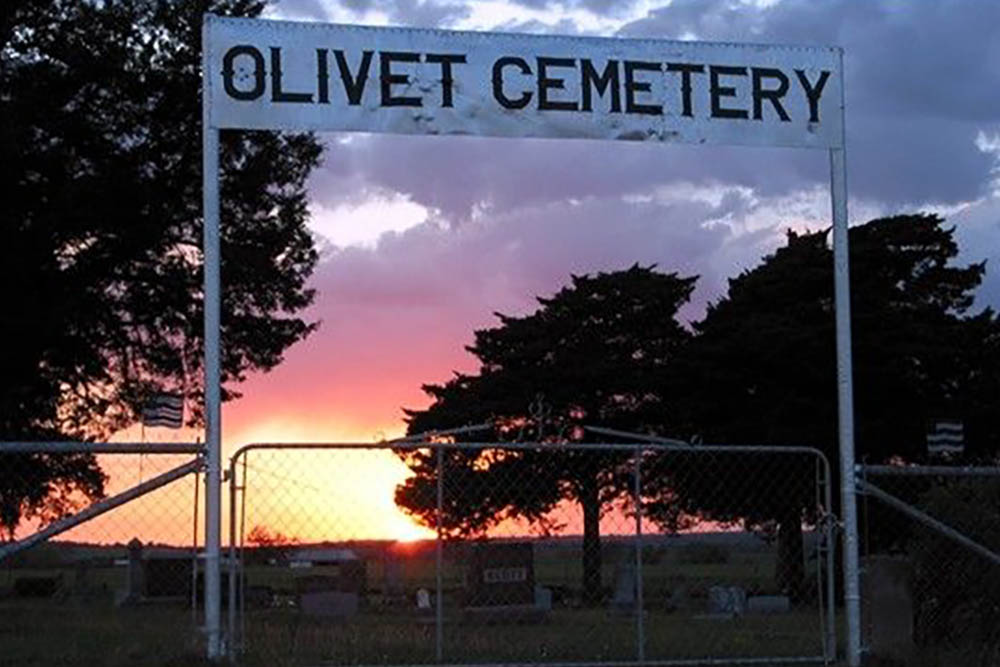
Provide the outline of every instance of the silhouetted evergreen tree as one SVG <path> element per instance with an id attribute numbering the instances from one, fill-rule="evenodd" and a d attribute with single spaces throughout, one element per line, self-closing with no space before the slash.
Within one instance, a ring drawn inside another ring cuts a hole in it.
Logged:
<path id="1" fill-rule="evenodd" d="M 675 319 L 678 308 L 689 299 L 696 280 L 636 266 L 624 271 L 572 277 L 572 283 L 550 298 L 539 298 L 540 309 L 522 318 L 498 314 L 501 325 L 475 332 L 475 343 L 467 348 L 482 364 L 478 375 L 458 374 L 447 383 L 422 387 L 434 402 L 425 410 L 407 410 L 409 432 L 414 433 L 485 422 L 496 424 L 488 440 L 594 441 L 579 428 L 584 424 L 641 430 L 663 412 L 662 397 L 652 390 L 672 357 L 690 335 Z M 476 535 L 509 518 L 523 518 L 545 529 L 547 514 L 562 500 L 574 501 L 582 508 L 584 527 L 582 590 L 587 604 L 601 601 L 600 515 L 610 501 L 630 496 L 631 472 L 629 452 L 542 450 L 486 451 L 448 450 L 444 462 L 444 530 L 455 535 Z M 425 525 L 434 526 L 436 501 L 436 454 L 432 453 L 400 453 L 415 475 L 396 488 L 396 503 Z M 530 407 L 539 395 L 547 411 L 547 424 L 540 424 Z"/>
<path id="2" fill-rule="evenodd" d="M 996 374 L 999 324 L 992 310 L 969 316 L 974 293 L 983 276 L 985 265 L 955 266 L 957 247 L 950 230 L 934 215 L 909 215 L 876 220 L 850 229 L 851 296 L 857 460 L 881 463 L 895 457 L 917 462 L 925 458 L 928 421 L 942 417 L 964 419 L 968 429 L 967 458 L 992 458 L 1000 448 L 997 420 L 1000 380 Z M 728 294 L 710 306 L 704 319 L 694 325 L 696 334 L 667 377 L 686 422 L 676 427 L 709 441 L 733 444 L 802 445 L 820 448 L 829 459 L 836 479 L 838 467 L 836 354 L 835 349 L 832 252 L 825 232 L 788 235 L 787 244 L 757 266 L 730 280 Z M 654 469 L 662 500 L 649 508 L 663 519 L 689 514 L 724 521 L 741 520 L 754 526 L 774 521 L 779 527 L 778 584 L 789 591 L 799 590 L 802 579 L 801 521 L 812 518 L 815 499 L 811 469 L 792 463 L 787 456 L 762 457 L 748 455 L 717 460 L 718 470 L 705 470 L 703 457 L 664 457 Z M 751 483 L 735 469 L 754 473 Z"/>
<path id="3" fill-rule="evenodd" d="M 187 395 L 192 425 L 201 421 L 202 374 L 201 155 L 200 44 L 202 13 L 256 16 L 264 3 L 254 0 L 141 0 L 36 2 L 19 0 L 4 4 L 0 20 L 0 180 L 4 185 L 3 223 L 0 227 L 0 285 L 4 306 L 4 346 L 0 354 L 0 439 L 97 438 L 133 422 L 145 396 L 167 387 Z M 270 369 L 280 362 L 284 351 L 314 328 L 297 316 L 314 295 L 304 286 L 317 258 L 307 221 L 305 182 L 322 151 L 313 136 L 257 132 L 222 132 L 221 151 L 224 398 L 236 397 L 233 387 L 251 371 Z M 68 510 L 77 496 L 101 495 L 104 480 L 92 456 L 4 456 L 0 481 L 0 524 L 10 531 L 24 515 L 51 518 Z"/>

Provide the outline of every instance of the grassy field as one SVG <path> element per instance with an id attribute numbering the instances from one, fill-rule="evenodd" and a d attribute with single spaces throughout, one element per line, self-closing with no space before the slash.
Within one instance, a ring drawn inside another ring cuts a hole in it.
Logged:
<path id="1" fill-rule="evenodd" d="M 190 607 L 180 603 L 117 607 L 113 601 L 125 586 L 126 567 L 91 567 L 87 595 L 69 594 L 74 576 L 73 559 L 81 556 L 76 547 L 71 558 L 60 560 L 60 549 L 45 544 L 45 550 L 0 573 L 0 667 L 122 667 L 129 665 L 172 667 L 205 665 L 201 619 L 193 616 Z M 740 586 L 750 594 L 774 594 L 775 549 L 751 540 L 731 542 L 694 538 L 685 542 L 648 544 L 643 553 L 645 657 L 649 660 L 750 657 L 818 656 L 822 653 L 820 618 L 816 600 L 785 614 L 720 619 L 708 616 L 708 591 L 713 585 Z M 342 621 L 306 616 L 294 608 L 257 605 L 248 607 L 245 626 L 245 667 L 422 664 L 434 664 L 436 631 L 432 615 L 418 613 L 413 603 L 417 588 L 435 589 L 434 548 L 424 545 L 395 552 L 378 547 L 359 552 L 366 562 L 367 594 L 359 614 Z M 535 581 L 556 591 L 553 609 L 541 623 L 486 623 L 462 612 L 466 553 L 449 545 L 445 550 L 443 653 L 445 663 L 633 662 L 637 657 L 636 616 L 580 606 L 581 566 L 579 543 L 541 540 L 534 545 Z M 297 577 L 323 574 L 323 568 L 296 570 L 255 558 L 246 568 L 247 585 L 268 588 L 282 599 L 293 600 Z M 915 667 L 1000 667 L 1000 654 L 983 658 L 982 648 L 923 647 L 909 664 Z M 67 583 L 67 588 L 52 598 L 32 599 L 14 596 L 14 583 L 21 578 L 57 576 Z M 606 599 L 612 596 L 617 566 L 636 557 L 629 544 L 608 540 L 603 551 L 603 577 Z M 402 559 L 400 581 L 402 597 L 384 596 L 387 558 Z M 113 549 L 96 547 L 85 555 L 109 565 Z"/>
<path id="2" fill-rule="evenodd" d="M 91 570 L 89 582 L 101 591 L 85 600 L 71 595 L 39 600 L 13 598 L 9 593 L 14 578 L 73 573 L 50 566 L 18 569 L 6 572 L 7 596 L 0 596 L 0 666 L 91 665 L 95 667 L 201 665 L 201 637 L 190 610 L 181 605 L 149 605 L 119 608 L 113 604 L 114 593 L 124 585 L 124 567 Z M 648 659 L 742 656 L 818 655 L 821 651 L 819 618 L 815 604 L 781 615 L 720 619 L 705 618 L 708 588 L 713 585 L 739 585 L 752 592 L 772 593 L 774 561 L 772 549 L 726 550 L 698 548 L 650 549 L 644 550 L 645 650 Z M 343 621 L 309 617 L 287 608 L 249 608 L 245 628 L 247 666 L 430 663 L 435 662 L 435 629 L 432 618 L 418 614 L 411 601 L 417 588 L 435 588 L 433 550 L 423 549 L 403 561 L 404 600 L 391 601 L 382 594 L 384 559 L 367 559 L 368 597 L 359 615 Z M 445 590 L 444 661 L 453 662 L 631 661 L 637 657 L 636 618 L 603 609 L 577 608 L 581 574 L 578 546 L 567 544 L 535 545 L 535 582 L 565 592 L 543 622 L 486 624 L 465 619 L 461 606 L 464 566 L 456 553 L 449 553 L 443 574 Z M 292 593 L 296 577 L 316 573 L 315 569 L 297 572 L 286 567 L 253 564 L 246 571 L 248 585 L 269 587 L 276 592 Z M 609 597 L 615 581 L 615 564 L 635 556 L 626 546 L 610 544 L 604 554 L 603 578 Z"/>
<path id="3" fill-rule="evenodd" d="M 136 664 L 162 666 L 200 664 L 201 648 L 188 610 L 153 606 L 123 609 L 106 606 L 18 602 L 0 604 L 3 623 L 0 629 L 0 665 L 28 667 L 58 665 L 113 667 Z M 247 666 L 434 663 L 434 624 L 413 615 L 364 613 L 344 623 L 305 617 L 294 611 L 274 610 L 252 614 L 247 618 Z M 555 610 L 543 623 L 475 625 L 451 619 L 444 627 L 444 657 L 446 662 L 632 661 L 636 657 L 635 618 L 619 616 L 603 610 Z M 725 621 L 694 618 L 690 615 L 646 614 L 646 656 L 651 659 L 706 657 L 816 654 L 819 650 L 815 615 L 799 612 L 771 617 L 747 617 Z"/>

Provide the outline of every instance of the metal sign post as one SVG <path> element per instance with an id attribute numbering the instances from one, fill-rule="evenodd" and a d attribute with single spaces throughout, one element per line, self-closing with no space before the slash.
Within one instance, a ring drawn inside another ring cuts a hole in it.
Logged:
<path id="1" fill-rule="evenodd" d="M 205 608 L 209 658 L 223 655 L 219 615 L 220 449 L 218 129 L 223 128 L 372 132 L 405 134 L 580 138 L 698 144 L 776 146 L 830 150 L 834 238 L 839 417 L 849 665 L 860 665 L 852 401 L 842 52 L 839 48 L 464 32 L 223 18 L 205 15 L 203 30 L 203 76 L 205 263 L 205 379 L 207 463 Z"/>
<path id="2" fill-rule="evenodd" d="M 202 90 L 203 112 L 203 244 L 204 300 L 204 383 L 206 435 L 205 512 L 204 609 L 208 659 L 222 658 L 221 625 L 221 584 L 220 563 L 221 535 L 221 384 L 220 312 L 221 304 L 219 206 L 219 131 L 212 121 L 212 78 L 204 75 Z M 206 16 L 202 32 L 203 55 L 203 72 L 211 72 L 210 49 L 210 17 Z"/>

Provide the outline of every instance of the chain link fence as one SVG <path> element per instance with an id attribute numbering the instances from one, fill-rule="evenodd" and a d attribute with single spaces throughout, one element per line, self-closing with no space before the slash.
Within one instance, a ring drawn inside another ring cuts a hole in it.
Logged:
<path id="1" fill-rule="evenodd" d="M 199 522 L 199 461 L 189 453 L 91 453 L 85 443 L 72 448 L 5 444 L 0 455 L 0 493 L 5 539 L 0 546 L 0 665 L 21 666 L 162 664 L 201 656 L 199 552 L 204 525 Z M 52 479 L 65 479 L 66 484 L 54 484 Z"/>
<path id="2" fill-rule="evenodd" d="M 1000 467 L 970 468 L 935 466 L 861 466 L 859 477 L 859 511 L 862 548 L 863 636 L 867 654 L 890 665 L 995 667 L 1000 664 Z"/>
<path id="3" fill-rule="evenodd" d="M 742 660 L 744 664 L 829 663 L 835 655 L 830 467 L 819 452 L 807 448 L 699 447 L 646 444 L 395 443 L 372 445 L 252 445 L 233 456 L 230 471 L 230 581 L 229 636 L 242 662 L 249 665 L 614 663 L 705 664 Z"/>

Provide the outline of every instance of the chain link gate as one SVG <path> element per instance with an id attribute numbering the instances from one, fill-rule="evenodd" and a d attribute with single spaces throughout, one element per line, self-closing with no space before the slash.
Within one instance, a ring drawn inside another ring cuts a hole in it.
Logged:
<path id="1" fill-rule="evenodd" d="M 5 513 L 5 523 L 17 524 L 0 546 L 0 615 L 4 620 L 0 635 L 0 665 L 41 666 L 58 664 L 122 666 L 160 661 L 189 661 L 204 655 L 203 617 L 198 599 L 202 593 L 200 498 L 201 443 L 4 442 L 0 444 L 0 503 Z M 54 474 L 75 481 L 54 491 L 46 486 Z M 30 494 L 44 492 L 44 514 L 39 516 Z"/>
<path id="2" fill-rule="evenodd" d="M 675 445 L 650 443 L 504 443 L 397 441 L 377 444 L 259 444 L 243 447 L 232 457 L 229 470 L 229 601 L 229 642 L 243 664 L 316 665 L 365 664 L 828 664 L 835 654 L 830 467 L 821 453 L 810 448 Z M 385 507 L 405 506 L 412 521 L 375 526 L 371 489 L 385 497 L 390 484 L 397 490 Z"/>
<path id="3" fill-rule="evenodd" d="M 901 661 L 908 665 L 966 665 L 972 667 L 994 667 L 1000 664 L 1000 467 L 858 465 L 858 483 L 862 550 L 863 630 L 865 652 L 879 658 Z"/>

